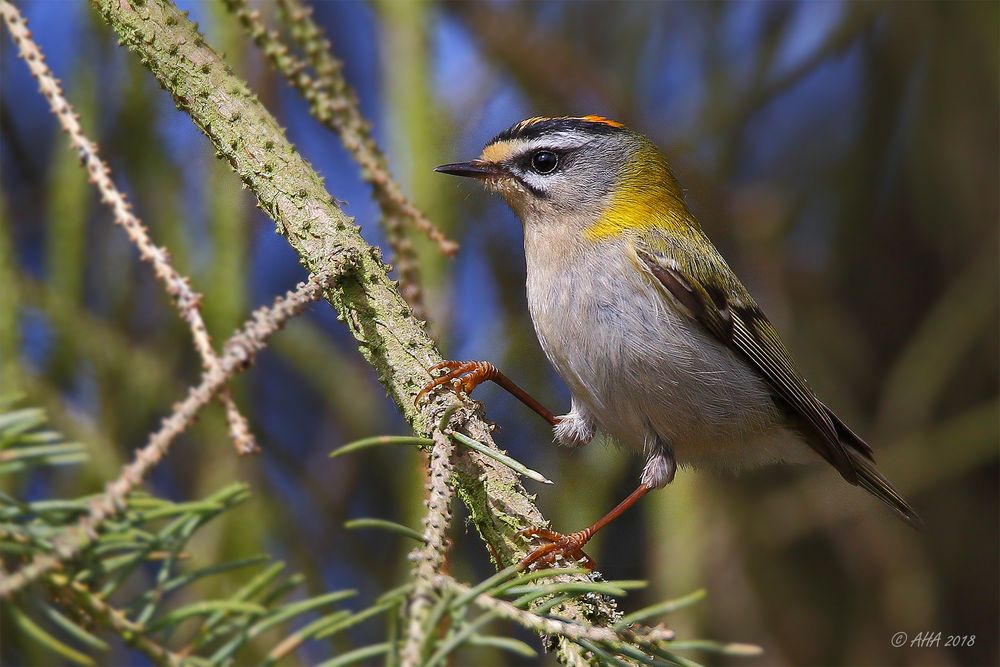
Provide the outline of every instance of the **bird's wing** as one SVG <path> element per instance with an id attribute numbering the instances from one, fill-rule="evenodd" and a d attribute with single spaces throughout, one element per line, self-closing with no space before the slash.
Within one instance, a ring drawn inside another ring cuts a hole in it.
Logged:
<path id="1" fill-rule="evenodd" d="M 706 258 L 704 252 L 671 253 L 668 245 L 657 242 L 651 243 L 637 242 L 635 248 L 640 266 L 655 278 L 677 305 L 758 372 L 769 384 L 777 398 L 807 423 L 817 437 L 805 437 L 806 441 L 851 483 L 858 484 L 858 475 L 850 453 L 845 448 L 845 441 L 866 458 L 871 458 L 871 450 L 863 441 L 852 433 L 817 398 L 790 359 L 788 352 L 775 329 L 708 240 L 704 238 L 712 255 Z M 710 263 L 695 273 L 690 264 L 685 266 L 676 257 L 697 257 L 699 261 Z M 708 283 L 695 278 L 695 274 L 717 276 L 718 282 Z"/>

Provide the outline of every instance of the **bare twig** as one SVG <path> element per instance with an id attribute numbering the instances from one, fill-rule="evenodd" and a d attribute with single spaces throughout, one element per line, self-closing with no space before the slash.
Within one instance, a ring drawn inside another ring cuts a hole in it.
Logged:
<path id="1" fill-rule="evenodd" d="M 111 179 L 109 166 L 100 158 L 97 145 L 84 135 L 77 115 L 65 96 L 59 82 L 48 67 L 38 46 L 34 41 L 24 19 L 14 5 L 4 0 L 0 0 L 0 12 L 19 50 L 63 130 L 69 135 L 71 143 L 88 173 L 90 182 L 100 191 L 102 201 L 111 208 L 116 224 L 124 228 L 129 238 L 138 249 L 141 259 L 153 266 L 154 272 L 176 304 L 182 318 L 190 327 L 195 347 L 201 358 L 204 369 L 210 371 L 217 369 L 219 361 L 213 348 L 200 309 L 201 295 L 193 290 L 188 279 L 180 274 L 170 263 L 169 252 L 153 243 L 144 224 L 134 214 L 125 194 L 119 190 Z M 233 442 L 238 454 L 250 454 L 256 452 L 259 448 L 245 418 L 240 412 L 226 387 L 219 392 L 219 398 L 225 409 Z"/>
<path id="2" fill-rule="evenodd" d="M 246 0 L 225 0 L 227 6 L 235 15 L 272 64 L 307 101 L 314 116 L 340 137 L 343 144 L 361 167 L 363 178 L 369 183 L 382 214 L 381 221 L 398 270 L 403 296 L 421 319 L 425 319 L 419 272 L 412 243 L 405 235 L 404 222 L 427 234 L 447 256 L 453 256 L 458 248 L 457 243 L 449 239 L 418 209 L 410 202 L 389 172 L 386 158 L 372 136 L 370 125 L 361 113 L 356 93 L 347 83 L 342 74 L 342 65 L 332 54 L 330 44 L 319 26 L 312 20 L 311 10 L 295 0 L 282 1 L 281 6 L 291 26 L 291 34 L 306 54 L 308 62 L 296 56 L 282 40 L 278 32 L 268 29 L 259 12 L 250 9 Z M 307 72 L 311 64 L 315 72 L 315 77 Z"/>
<path id="3" fill-rule="evenodd" d="M 310 303 L 320 298 L 333 277 L 312 275 L 308 282 L 299 284 L 296 289 L 277 299 L 273 305 L 256 311 L 242 329 L 229 338 L 216 366 L 203 372 L 200 383 L 190 389 L 186 398 L 174 406 L 173 412 L 150 437 L 145 447 L 136 451 L 135 459 L 121 470 L 120 475 L 106 486 L 105 492 L 90 503 L 88 513 L 74 526 L 65 530 L 52 540 L 52 554 L 39 555 L 18 571 L 0 580 L 0 597 L 7 597 L 76 555 L 96 538 L 96 531 L 107 519 L 116 515 L 124 508 L 127 496 L 164 457 L 175 439 L 190 425 L 202 407 L 208 403 L 234 375 L 249 367 L 255 356 L 264 346 L 267 339 L 281 328 L 288 319 L 300 313 Z M 350 263 L 342 260 L 339 267 L 344 271 Z"/>
<path id="4" fill-rule="evenodd" d="M 430 610 L 435 583 L 434 579 L 443 565 L 448 545 L 446 533 L 451 519 L 451 502 L 453 491 L 450 481 L 453 470 L 451 459 L 454 447 L 451 437 L 439 429 L 433 436 L 434 444 L 430 452 L 427 510 L 424 520 L 424 544 L 410 556 L 415 562 L 413 569 L 414 585 L 410 600 L 408 629 L 401 655 L 403 667 L 418 667 L 421 663 L 421 648 L 424 642 L 428 615 Z"/>
<path id="5" fill-rule="evenodd" d="M 448 256 L 453 256 L 459 248 L 457 243 L 449 239 L 418 209 L 409 200 L 389 172 L 387 159 L 372 136 L 370 125 L 361 114 L 356 93 L 342 77 L 342 64 L 332 54 L 331 45 L 320 27 L 312 20 L 312 9 L 302 4 L 301 0 L 279 0 L 279 4 L 287 15 L 292 27 L 292 35 L 299 42 L 316 71 L 318 77 L 313 84 L 319 105 L 328 120 L 321 118 L 341 135 L 346 146 L 363 168 L 365 177 L 372 185 L 383 211 L 391 211 L 403 217 L 437 244 L 440 250 Z M 348 103 L 343 107 L 330 98 L 331 93 Z"/>
<path id="6" fill-rule="evenodd" d="M 851 3 L 845 7 L 846 11 L 837 26 L 828 32 L 823 41 L 808 55 L 779 75 L 771 79 L 764 78 L 771 69 L 765 61 L 760 63 L 753 77 L 753 83 L 736 99 L 710 100 L 705 112 L 699 116 L 698 124 L 684 140 L 674 142 L 669 148 L 670 153 L 688 153 L 707 138 L 718 138 L 722 135 L 728 135 L 728 151 L 733 151 L 734 139 L 743 132 L 748 121 L 762 108 L 799 83 L 823 64 L 846 50 L 872 25 L 881 10 L 880 5 L 873 3 Z M 722 163 L 729 161 L 723 158 Z"/>

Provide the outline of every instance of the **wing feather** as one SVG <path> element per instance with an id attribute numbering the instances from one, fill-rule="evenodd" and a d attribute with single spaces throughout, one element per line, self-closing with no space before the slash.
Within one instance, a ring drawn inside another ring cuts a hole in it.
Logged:
<path id="1" fill-rule="evenodd" d="M 777 398 L 807 424 L 815 437 L 807 437 L 806 441 L 848 481 L 855 484 L 859 481 L 855 466 L 842 441 L 831 413 L 816 397 L 792 362 L 774 327 L 733 276 L 731 280 L 740 287 L 738 292 L 705 285 L 689 272 L 685 272 L 674 260 L 649 248 L 636 248 L 639 259 L 673 298 L 722 343 L 748 362 L 768 383 Z M 870 449 L 865 445 L 864 455 L 870 456 Z"/>

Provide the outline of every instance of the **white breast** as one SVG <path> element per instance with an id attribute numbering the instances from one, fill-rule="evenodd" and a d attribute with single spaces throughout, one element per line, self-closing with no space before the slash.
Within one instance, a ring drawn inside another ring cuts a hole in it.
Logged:
<path id="1" fill-rule="evenodd" d="M 743 466 L 779 459 L 811 458 L 806 447 L 785 425 L 765 383 L 749 366 L 702 329 L 701 325 L 676 309 L 662 290 L 634 266 L 626 249 L 606 242 L 583 252 L 559 252 L 554 244 L 538 243 L 539 239 L 526 240 L 528 302 L 534 326 L 545 353 L 576 399 L 593 417 L 601 430 L 622 444 L 641 451 L 657 437 L 671 445 L 680 463 Z"/>

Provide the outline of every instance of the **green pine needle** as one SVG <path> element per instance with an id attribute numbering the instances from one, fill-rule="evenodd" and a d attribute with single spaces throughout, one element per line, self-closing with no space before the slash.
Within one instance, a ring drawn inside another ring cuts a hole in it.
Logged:
<path id="1" fill-rule="evenodd" d="M 346 529 L 351 530 L 367 528 L 381 530 L 405 536 L 420 542 L 425 542 L 423 535 L 419 532 L 409 527 L 398 523 L 383 519 L 373 518 L 358 518 L 347 521 L 343 524 Z"/>

